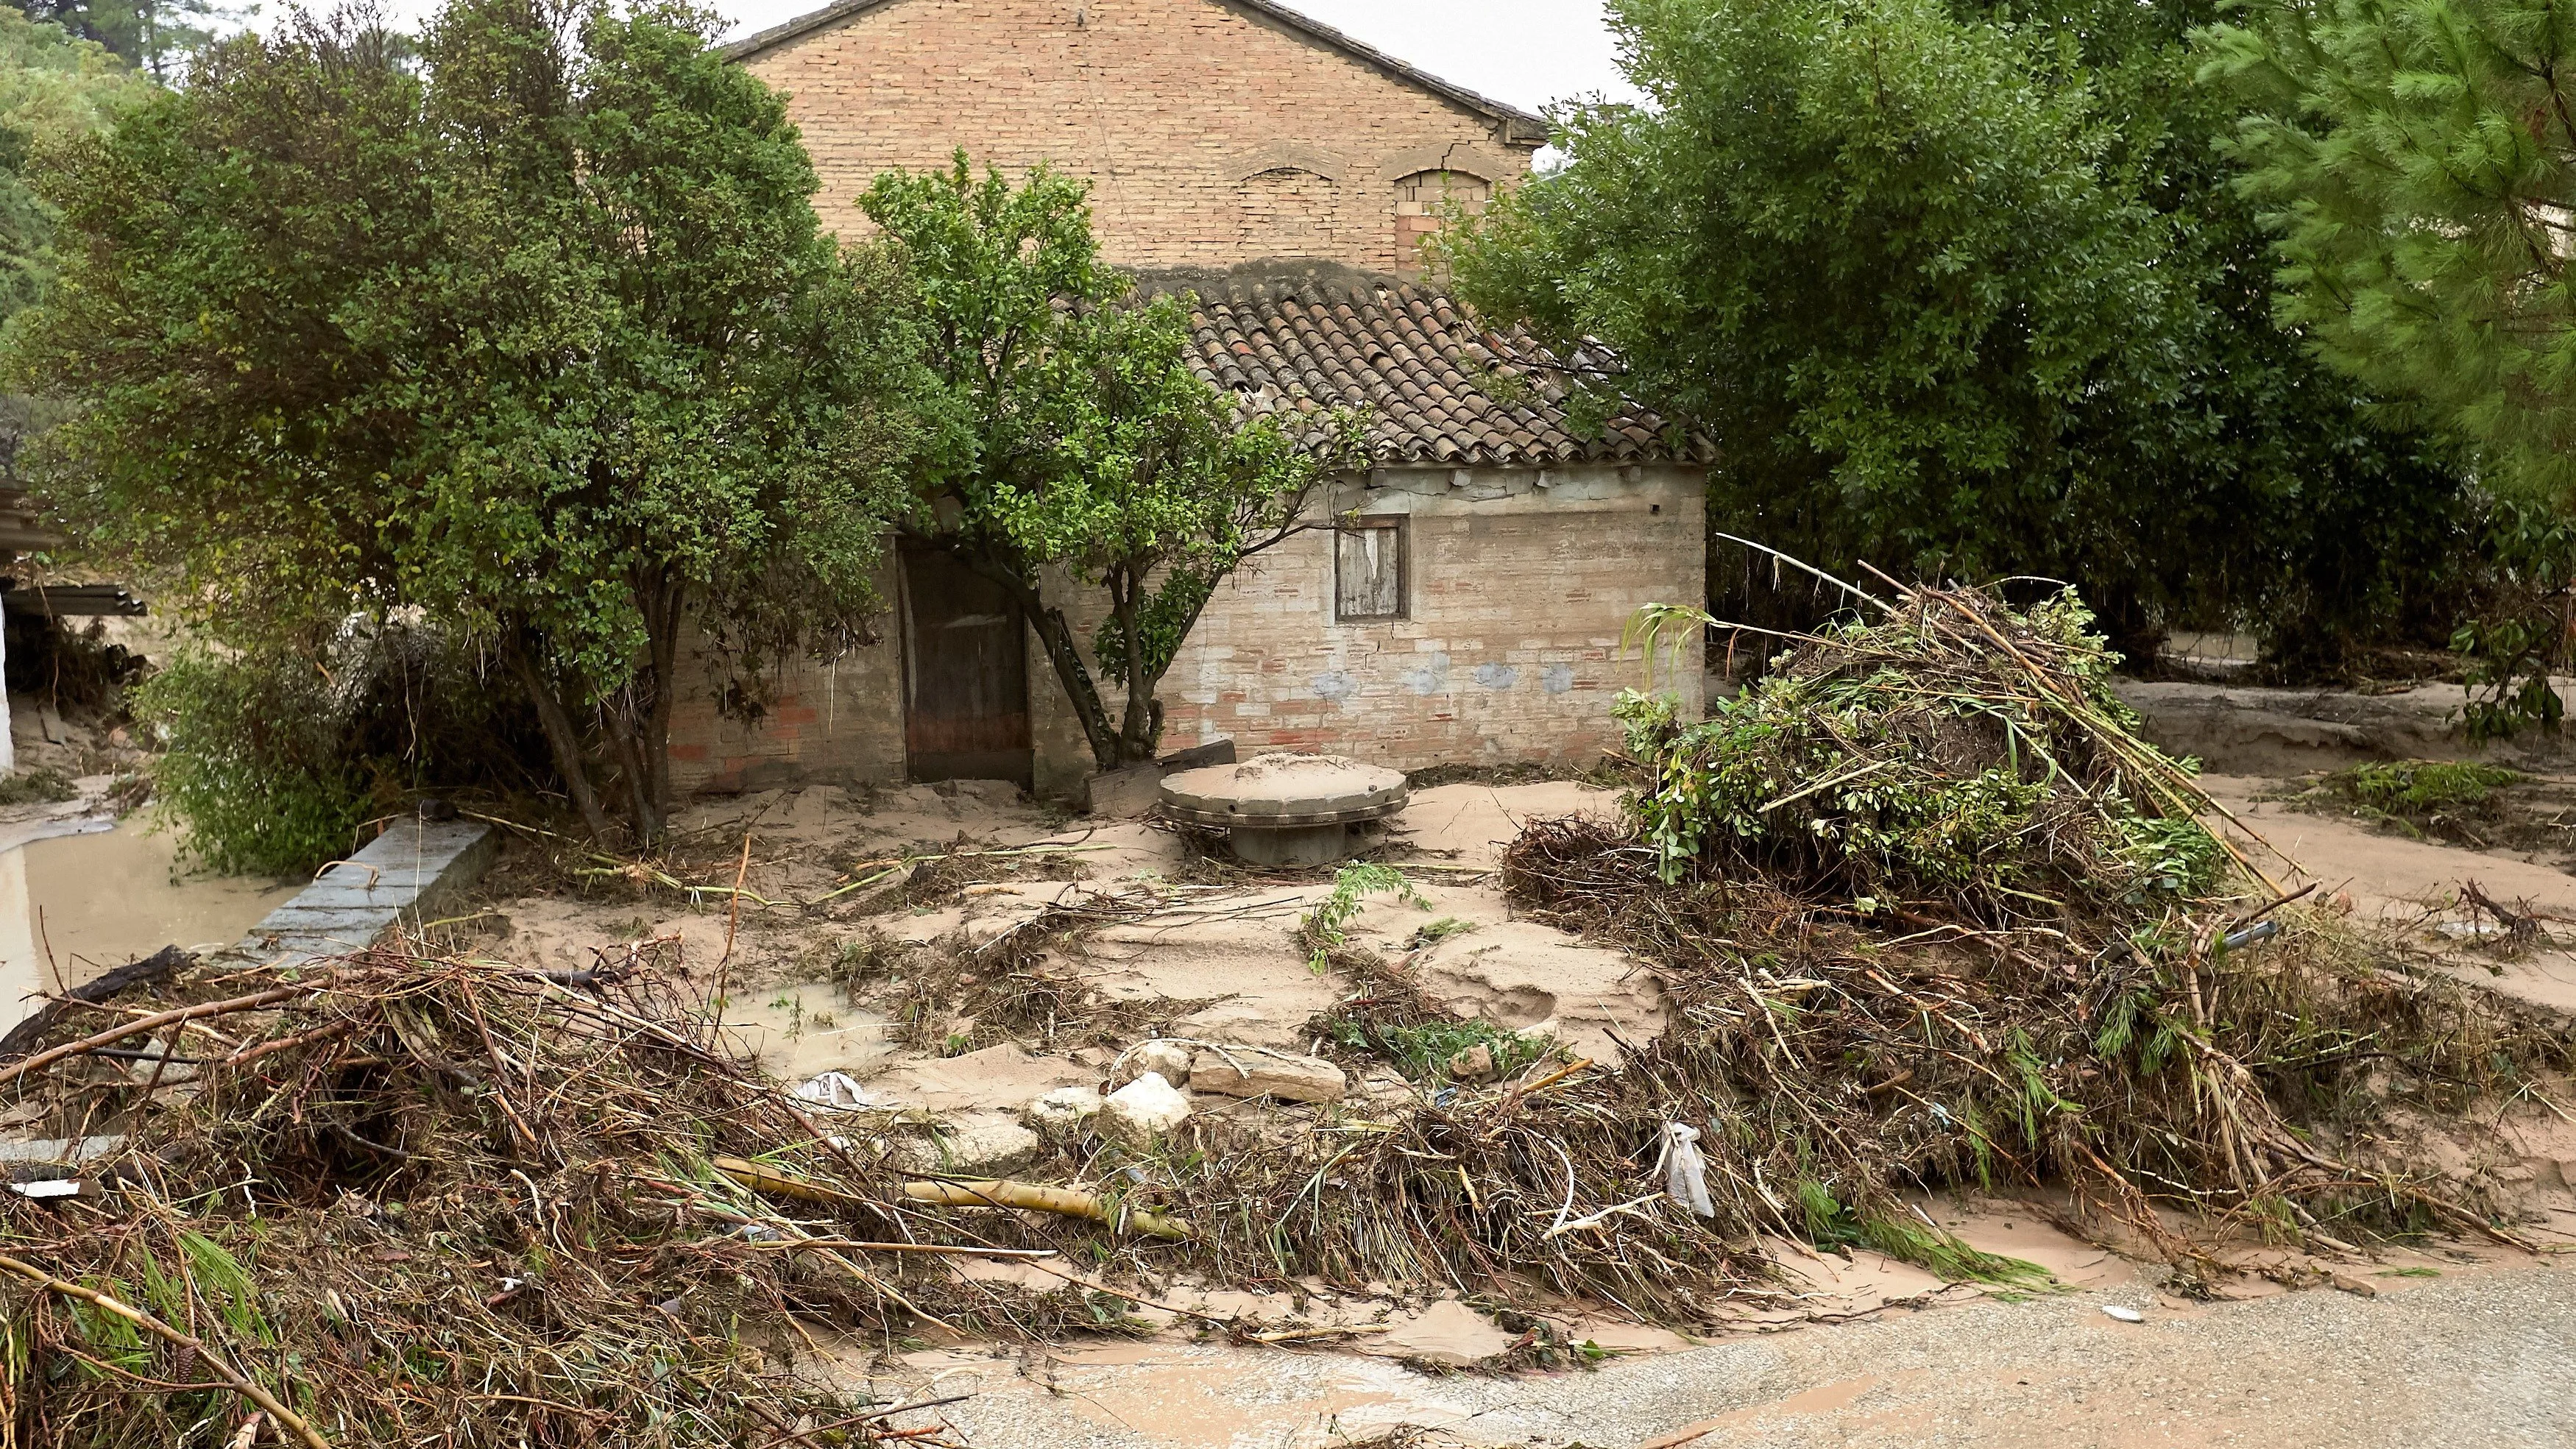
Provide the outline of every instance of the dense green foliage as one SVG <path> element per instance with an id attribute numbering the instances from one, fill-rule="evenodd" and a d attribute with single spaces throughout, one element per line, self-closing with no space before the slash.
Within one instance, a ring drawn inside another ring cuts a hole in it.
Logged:
<path id="1" fill-rule="evenodd" d="M 176 566 L 180 597 L 229 640 L 274 644 L 325 637 L 347 616 L 390 617 L 410 608 L 486 649 L 536 709 L 564 783 L 594 833 L 609 829 L 594 771 L 618 780 L 636 833 L 652 836 L 669 790 L 666 735 L 690 617 L 720 619 L 724 658 L 746 674 L 799 642 L 831 647 L 863 624 L 905 423 L 912 344 L 882 255 L 845 255 L 816 225 L 813 171 L 779 98 L 709 46 L 706 18 L 677 8 L 459 0 L 431 23 L 416 69 L 382 32 L 308 18 L 210 51 L 183 92 L 160 95 L 105 139 L 65 150 L 43 184 L 64 215 L 64 283 L 17 338 L 15 377 L 82 409 L 59 433 L 53 493 L 93 547 Z"/>
<path id="2" fill-rule="evenodd" d="M 2114 657 L 2090 631 L 2092 616 L 2070 591 L 2021 614 L 1979 594 L 1923 592 L 1872 609 L 1872 620 L 1835 625 L 1783 655 L 1774 671 L 1694 724 L 1674 718 L 1672 697 L 1626 693 L 1619 704 L 1633 752 L 1653 773 L 1630 802 L 1641 840 L 1658 854 L 1668 880 L 1705 863 L 1747 866 L 1769 880 L 1811 883 L 1860 901 L 1864 913 L 1926 898 L 1959 900 L 1984 917 L 2118 914 L 2148 902 L 2196 899 L 2221 878 L 2223 847 L 2197 820 L 2179 767 L 2133 737 L 2137 719 L 2109 688 Z"/>
<path id="3" fill-rule="evenodd" d="M 147 98 L 153 89 L 102 47 L 75 39 L 56 26 L 32 22 L 13 11 L 0 8 L 0 322 L 13 316 L 40 297 L 53 276 L 54 207 L 39 197 L 28 175 L 39 145 L 94 135 L 106 129 L 120 113 Z"/>
<path id="4" fill-rule="evenodd" d="M 1355 449 L 1349 419 L 1324 418 L 1301 440 L 1267 416 L 1241 422 L 1226 399 L 1187 365 L 1188 299 L 1176 295 L 1131 298 L 1127 279 L 1100 263 L 1082 183 L 1039 169 L 1017 186 L 995 171 L 976 178 L 962 152 L 947 172 L 882 174 L 861 201 L 869 217 L 898 241 L 931 333 L 926 360 L 939 381 L 909 531 L 952 552 L 1005 589 L 1042 640 L 1102 769 L 1152 757 L 1162 721 L 1154 690 L 1215 587 L 1244 559 L 1306 527 L 1305 506 L 1316 480 Z M 1105 591 L 1106 616 L 1093 641 L 1102 672 L 1125 689 L 1124 713 L 1113 721 L 1062 604 L 1044 597 L 1041 580 L 1052 567 Z"/>
<path id="5" fill-rule="evenodd" d="M 2280 312 L 2338 366 L 2390 393 L 2420 400 L 2427 412 L 2481 442 L 2514 481 L 2564 495 L 2576 475 L 2576 299 L 2568 269 L 2576 248 L 2575 22 L 2549 4 L 2512 0 L 2329 0 L 2315 4 L 2261 6 L 2209 37 L 2212 76 L 2228 78 L 2256 108 L 2240 126 L 2235 155 L 2248 167 L 2245 187 L 2280 233 Z"/>
<path id="6" fill-rule="evenodd" d="M 2407 593 L 2466 537 L 2459 470 L 2423 438 L 2375 432 L 2359 391 L 2310 359 L 2267 316 L 2262 232 L 2228 187 L 2217 149 L 2234 113 L 2191 86 L 2186 34 L 2215 15 L 2213 0 L 2130 6 L 2070 0 L 2024 5 L 1918 0 L 1617 0 L 1612 11 L 1650 106 L 1575 105 L 1558 116 L 1570 164 L 1508 196 L 1449 248 L 1463 289 L 1489 312 L 1528 320 L 1553 339 L 1595 334 L 1619 346 L 1629 370 L 1601 381 L 1698 419 L 1719 443 L 1711 517 L 1820 562 L 1860 558 L 1927 577 L 2038 573 L 2081 582 L 2126 644 L 2151 636 L 2156 620 L 2232 617 L 2256 622 L 2288 651 L 2318 650 L 2402 616 Z"/>
<path id="7" fill-rule="evenodd" d="M 357 828 L 369 813 L 367 781 L 354 762 L 341 756 L 325 677 L 305 661 L 268 654 L 240 662 L 192 649 L 179 655 L 137 689 L 130 708 L 140 723 L 155 731 L 163 750 L 155 771 L 155 791 L 182 831 L 182 849 L 201 866 L 226 873 L 294 876 L 355 851 Z"/>
<path id="8" fill-rule="evenodd" d="M 49 24 L 104 50 L 158 79 L 177 81 L 189 58 L 213 43 L 219 23 L 240 18 L 245 11 L 256 11 L 257 5 L 224 5 L 211 0 L 18 0 L 14 8 L 30 20 Z"/>
<path id="9" fill-rule="evenodd" d="M 36 192 L 31 176 L 41 147 L 98 134 L 122 112 L 151 95 L 154 88 L 101 46 L 74 38 L 56 25 L 32 22 L 14 10 L 0 9 L 0 324 L 41 298 L 53 279 L 56 209 Z M 15 394 L 0 397 L 0 483 L 18 484 L 18 454 L 25 437 L 50 423 L 58 409 Z"/>
<path id="10" fill-rule="evenodd" d="M 362 823 L 404 809 L 404 798 L 426 788 L 482 793 L 525 787 L 546 754 L 524 700 L 483 686 L 475 653 L 455 638 L 403 625 L 353 624 L 308 652 L 271 644 L 238 654 L 190 646 L 131 691 L 127 709 L 162 751 L 151 769 L 165 822 L 178 831 L 182 853 L 214 871 L 300 878 L 363 843 Z"/>

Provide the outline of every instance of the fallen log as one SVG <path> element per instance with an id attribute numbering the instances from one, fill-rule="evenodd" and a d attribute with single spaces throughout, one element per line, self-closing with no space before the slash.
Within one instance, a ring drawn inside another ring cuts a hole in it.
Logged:
<path id="1" fill-rule="evenodd" d="M 23 1057 L 77 1005 L 94 1005 L 105 1001 L 131 986 L 157 981 L 195 963 L 195 957 L 174 943 L 144 958 L 113 969 L 50 1000 L 0 1038 L 0 1062 Z"/>

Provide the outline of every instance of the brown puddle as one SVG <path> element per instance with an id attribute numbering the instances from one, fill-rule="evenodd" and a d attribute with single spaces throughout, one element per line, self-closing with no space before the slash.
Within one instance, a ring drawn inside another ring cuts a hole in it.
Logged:
<path id="1" fill-rule="evenodd" d="M 170 945 L 231 944 L 298 888 L 247 879 L 197 874 L 174 878 L 175 840 L 136 815 L 102 831 L 56 835 L 0 850 L 0 1030 L 24 1018 L 30 996 L 79 984 L 107 970 Z"/>

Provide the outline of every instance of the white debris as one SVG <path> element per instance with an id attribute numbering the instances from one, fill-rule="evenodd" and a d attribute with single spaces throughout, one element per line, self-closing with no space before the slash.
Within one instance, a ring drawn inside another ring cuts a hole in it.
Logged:
<path id="1" fill-rule="evenodd" d="M 1103 1096 L 1093 1088 L 1075 1086 L 1055 1089 L 1036 1098 L 1023 1109 L 1023 1119 L 1037 1134 L 1051 1142 L 1068 1142 L 1079 1138 L 1103 1108 Z"/>
<path id="2" fill-rule="evenodd" d="M 1310 1102 L 1338 1101 L 1347 1093 L 1348 1083 L 1342 1068 L 1324 1059 L 1249 1047 L 1201 1050 L 1193 1064 L 1191 1082 L 1196 1090 L 1238 1097 L 1269 1096 L 1287 1101 Z"/>
<path id="3" fill-rule="evenodd" d="M 1190 1083 L 1194 1053 L 1190 1045 L 1175 1041 L 1158 1039 L 1143 1043 L 1121 1054 L 1113 1079 L 1113 1086 L 1123 1086 L 1149 1072 L 1162 1076 L 1168 1084 L 1178 1087 Z"/>
<path id="4" fill-rule="evenodd" d="M 2124 1323 L 2138 1324 L 2145 1321 L 2144 1316 L 2139 1310 L 2118 1304 L 2107 1304 L 2101 1306 L 2101 1311 L 2106 1315 Z"/>
<path id="5" fill-rule="evenodd" d="M 1665 1174 L 1666 1193 L 1675 1201 L 1702 1218 L 1715 1217 L 1715 1209 L 1706 1185 L 1704 1157 L 1696 1145 L 1700 1135 L 1698 1129 L 1678 1122 L 1667 1124 L 1664 1134 L 1661 1167 Z"/>
<path id="6" fill-rule="evenodd" d="M 854 1111 L 882 1106 L 863 1087 L 845 1072 L 834 1070 L 822 1073 L 794 1088 L 791 1094 L 799 1100 L 831 1111 Z"/>
<path id="7" fill-rule="evenodd" d="M 1148 1072 L 1110 1095 L 1104 1102 L 1096 1126 L 1102 1137 L 1129 1147 L 1146 1148 L 1178 1127 L 1191 1114 L 1190 1100 L 1156 1072 Z"/>

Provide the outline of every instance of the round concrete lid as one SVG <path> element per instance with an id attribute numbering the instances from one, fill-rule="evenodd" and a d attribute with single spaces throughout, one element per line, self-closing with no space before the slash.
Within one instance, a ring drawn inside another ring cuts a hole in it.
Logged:
<path id="1" fill-rule="evenodd" d="M 1163 804 L 1196 817 L 1221 816 L 1257 828 L 1265 818 L 1292 817 L 1305 824 L 1345 814 L 1357 819 L 1384 816 L 1405 800 L 1409 789 L 1403 773 L 1337 756 L 1272 753 L 1240 763 L 1181 772 L 1163 778 L 1160 787 Z"/>

